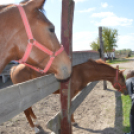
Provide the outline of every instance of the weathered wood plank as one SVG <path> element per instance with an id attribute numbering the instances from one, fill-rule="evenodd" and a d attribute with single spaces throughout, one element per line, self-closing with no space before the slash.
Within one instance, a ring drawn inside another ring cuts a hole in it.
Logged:
<path id="1" fill-rule="evenodd" d="M 23 111 L 35 103 L 39 101 L 47 96 L 51 94 L 55 91 L 59 89 L 59 83 L 53 75 L 49 75 L 49 76 L 42 77 L 28 81 L 28 82 L 17 84 L 13 86 L 8 87 L 0 90 L 0 124 L 11 119 L 12 118 L 16 115 Z"/>
<path id="2" fill-rule="evenodd" d="M 83 101 L 86 97 L 92 90 L 96 85 L 98 82 L 99 81 L 94 81 L 96 82 L 92 82 L 80 92 L 78 92 L 80 93 L 76 95 L 72 100 L 72 105 L 70 110 L 70 114 L 72 114 Z"/>
<path id="3" fill-rule="evenodd" d="M 89 86 L 87 86 L 78 94 L 72 99 L 72 104 L 71 102 L 72 106 L 71 104 L 70 114 L 74 113 L 74 112 L 77 108 L 83 101 L 86 97 L 92 90 L 96 85 L 98 82 L 99 81 L 94 81 L 96 82 L 92 82 L 87 85 Z M 58 113 L 57 115 L 50 120 L 47 124 L 47 128 L 49 128 L 49 129 L 57 134 L 60 134 L 58 133 L 60 129 L 60 123 L 61 113 Z"/>
<path id="4" fill-rule="evenodd" d="M 100 45 L 101 57 L 100 58 L 104 60 L 105 59 L 104 56 L 104 46 L 102 38 L 102 27 L 99 27 L 99 37 Z M 105 81 L 103 81 L 103 87 L 105 91 L 107 88 L 107 82 Z"/>
<path id="5" fill-rule="evenodd" d="M 61 42 L 63 45 L 65 50 L 70 58 L 71 60 L 72 58 L 72 29 L 73 23 L 74 7 L 74 1 L 72 0 L 62 0 L 62 17 L 61 21 L 62 19 L 61 32 Z M 69 79 L 65 82 L 61 82 L 60 96 L 61 108 L 62 115 L 61 122 L 61 129 L 60 134 L 72 134 L 72 128 L 71 123 L 70 119 L 71 120 L 70 116 L 68 116 L 68 112 L 70 108 L 71 102 L 70 95 L 71 97 L 70 93 L 70 89 L 71 91 L 69 84 L 70 86 L 71 79 Z M 64 92 L 68 92 L 67 94 Z"/>

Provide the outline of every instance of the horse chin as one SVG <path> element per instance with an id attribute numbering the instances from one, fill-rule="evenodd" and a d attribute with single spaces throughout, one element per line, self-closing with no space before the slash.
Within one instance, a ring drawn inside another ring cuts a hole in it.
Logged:
<path id="1" fill-rule="evenodd" d="M 57 74 L 55 74 L 55 77 L 59 80 L 65 80 L 69 78 L 70 76 L 70 74 L 63 75 Z"/>
<path id="2" fill-rule="evenodd" d="M 66 68 L 68 67 L 64 66 L 63 67 L 62 66 L 60 70 L 62 71 L 58 71 L 55 75 L 55 77 L 59 80 L 64 80 L 70 77 L 71 73 L 71 68 Z"/>

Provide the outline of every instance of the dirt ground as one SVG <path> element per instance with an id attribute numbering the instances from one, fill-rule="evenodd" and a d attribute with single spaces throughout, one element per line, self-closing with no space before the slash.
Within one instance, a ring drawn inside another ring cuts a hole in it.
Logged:
<path id="1" fill-rule="evenodd" d="M 121 94 L 115 91 L 111 84 L 108 81 L 108 90 L 103 90 L 102 82 L 101 80 L 85 99 L 82 104 L 78 107 L 74 114 L 75 115 L 75 119 L 78 124 L 75 126 L 73 126 L 73 134 L 124 134 L 123 131 L 123 126 L 122 109 Z M 45 127 L 46 123 L 57 113 L 61 110 L 60 109 L 59 95 L 50 95 L 33 106 L 34 111 L 37 116 L 39 124 L 40 124 L 42 131 L 40 134 L 50 134 L 51 132 L 50 130 Z M 6 122 L 0 125 L 0 134 L 34 134 L 34 133 L 31 129 L 23 113 L 21 113 L 9 121 Z M 131 62 L 129 63 L 124 63 L 119 65 L 123 67 L 127 67 L 127 71 L 132 68 L 132 64 Z M 7 83 L 9 86 L 11 83 L 10 79 Z M 2 87 L 2 84 L 0 84 L 0 87 Z M 125 64 L 124 66 L 122 65 Z"/>

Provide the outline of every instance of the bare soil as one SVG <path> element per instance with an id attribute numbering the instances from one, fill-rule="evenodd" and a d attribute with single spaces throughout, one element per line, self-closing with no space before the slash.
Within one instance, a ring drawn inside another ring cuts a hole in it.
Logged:
<path id="1" fill-rule="evenodd" d="M 110 83 L 108 81 L 108 88 L 107 90 L 103 90 L 103 85 L 101 80 L 85 99 L 82 104 L 78 107 L 74 114 L 77 125 L 73 127 L 73 134 L 124 134 L 123 131 L 123 126 L 122 109 L 121 94 L 114 90 L 114 89 Z M 42 130 L 43 131 L 39 134 L 50 134 L 51 132 L 50 130 L 46 128 L 46 124 L 54 115 L 60 111 L 60 106 L 59 95 L 54 95 L 52 94 L 34 105 L 33 108 L 36 115 L 37 115 L 38 121 Z M 31 129 L 23 113 L 20 113 L 20 114 L 16 116 L 12 119 L 0 125 L 0 134 L 34 134 L 34 133 Z M 124 64 L 128 64 L 124 66 L 130 67 L 130 65 L 132 69 L 132 65 L 131 61 L 130 63 L 122 63 Z M 7 83 L 9 86 L 11 83 L 10 79 Z M 2 87 L 2 84 L 0 84 L 0 87 Z"/>

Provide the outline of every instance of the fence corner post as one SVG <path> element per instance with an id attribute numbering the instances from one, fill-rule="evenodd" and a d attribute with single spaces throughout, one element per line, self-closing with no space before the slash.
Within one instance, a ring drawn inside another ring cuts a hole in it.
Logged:
<path id="1" fill-rule="evenodd" d="M 100 25 L 99 30 L 99 35 L 100 47 L 100 51 L 101 55 L 100 53 L 100 58 L 104 60 L 105 59 L 104 56 L 104 46 L 102 38 L 102 27 Z M 107 82 L 105 81 L 103 81 L 103 89 L 106 90 L 107 88 Z"/>
<path id="2" fill-rule="evenodd" d="M 74 1 L 72 0 L 62 0 L 62 22 L 61 31 L 61 42 L 64 47 L 65 50 L 71 59 L 72 56 L 72 28 L 73 22 L 74 6 Z M 71 80 L 66 80 L 66 81 L 61 83 L 60 95 L 61 99 L 61 123 L 60 134 L 72 134 L 71 118 L 70 113 L 71 99 L 70 92 L 70 88 Z"/>

